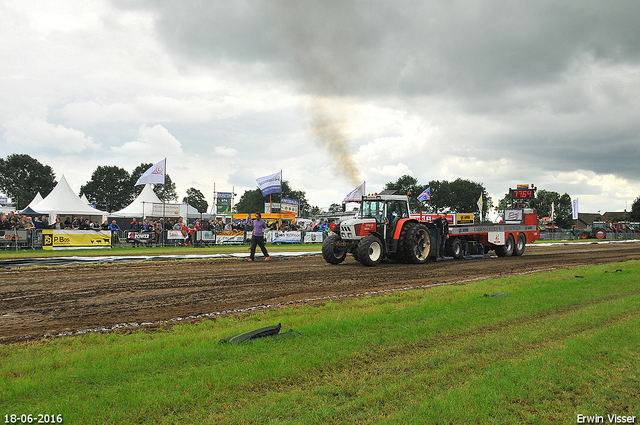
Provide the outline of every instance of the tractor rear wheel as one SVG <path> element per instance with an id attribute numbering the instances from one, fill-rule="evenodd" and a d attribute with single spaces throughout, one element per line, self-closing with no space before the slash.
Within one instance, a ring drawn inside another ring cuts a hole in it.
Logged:
<path id="1" fill-rule="evenodd" d="M 599 229 L 595 231 L 595 237 L 598 239 L 605 239 L 606 237 L 606 231 L 602 229 Z"/>
<path id="2" fill-rule="evenodd" d="M 326 262 L 333 264 L 340 264 L 345 260 L 347 252 L 346 247 L 336 246 L 336 242 L 342 241 L 341 240 L 340 236 L 334 233 L 328 236 L 323 243 L 322 248 L 322 255 Z"/>
<path id="3" fill-rule="evenodd" d="M 518 236 L 514 251 L 514 255 L 518 256 L 522 256 L 525 250 L 526 244 L 526 238 L 524 233 L 520 233 Z"/>
<path id="4" fill-rule="evenodd" d="M 404 225 L 399 238 L 398 248 L 399 259 L 407 263 L 422 264 L 428 260 L 432 244 L 428 228 L 423 224 L 411 222 Z"/>
<path id="5" fill-rule="evenodd" d="M 383 247 L 381 241 L 377 237 L 369 235 L 361 239 L 356 249 L 355 257 L 360 263 L 366 266 L 375 266 L 383 259 Z"/>

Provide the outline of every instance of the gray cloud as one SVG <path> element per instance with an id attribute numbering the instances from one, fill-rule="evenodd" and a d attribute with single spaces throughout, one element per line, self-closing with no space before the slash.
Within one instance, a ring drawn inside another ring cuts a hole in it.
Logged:
<path id="1" fill-rule="evenodd" d="M 555 2 L 473 2 L 359 1 L 291 2 L 283 1 L 201 3 L 170 1 L 138 2 L 138 6 L 155 11 L 157 33 L 173 51 L 189 61 L 217 63 L 224 60 L 268 64 L 276 76 L 296 76 L 311 93 L 325 95 L 370 95 L 477 94 L 494 95 L 515 85 L 528 85 L 556 79 L 578 58 L 588 54 L 597 60 L 638 63 L 640 50 L 639 3 L 631 1 L 614 3 L 593 1 Z"/>

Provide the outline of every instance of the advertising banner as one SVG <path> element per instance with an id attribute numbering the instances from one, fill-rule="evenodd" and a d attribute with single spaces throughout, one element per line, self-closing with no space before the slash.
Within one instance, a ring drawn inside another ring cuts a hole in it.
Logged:
<path id="1" fill-rule="evenodd" d="M 167 239 L 172 240 L 181 240 L 185 239 L 185 237 L 182 232 L 181 230 L 168 230 L 167 233 Z"/>
<path id="2" fill-rule="evenodd" d="M 215 243 L 216 239 L 216 235 L 215 232 L 211 231 L 197 231 L 197 237 L 196 235 L 197 240 L 209 243 Z"/>
<path id="3" fill-rule="evenodd" d="M 504 209 L 504 224 L 522 224 L 524 221 L 524 209 Z"/>
<path id="4" fill-rule="evenodd" d="M 426 213 L 421 215 L 419 214 L 411 214 L 410 217 L 419 220 L 428 222 L 432 222 L 436 219 L 440 217 L 440 214 L 426 214 Z M 446 216 L 447 220 L 451 226 L 452 225 L 455 224 L 455 220 L 454 222 L 455 216 L 452 214 L 447 214 Z"/>
<path id="5" fill-rule="evenodd" d="M 505 232 L 488 232 L 488 242 L 493 244 L 494 245 L 505 245 Z"/>
<path id="6" fill-rule="evenodd" d="M 234 244 L 236 245 L 245 243 L 244 242 L 244 235 L 243 233 L 241 234 L 232 234 L 222 235 L 220 234 L 216 235 L 216 244 L 221 245 L 225 245 Z"/>
<path id="7" fill-rule="evenodd" d="M 89 248 L 111 248 L 111 231 L 73 230 L 62 230 L 46 229 L 42 231 L 43 235 L 43 250 Z"/>
<path id="8" fill-rule="evenodd" d="M 155 238 L 155 232 L 140 232 L 126 231 L 126 242 L 138 242 L 146 244 L 154 240 Z"/>
<path id="9" fill-rule="evenodd" d="M 291 212 L 297 215 L 299 210 L 299 201 L 291 199 L 283 198 L 281 200 L 281 211 L 285 212 Z"/>
<path id="10" fill-rule="evenodd" d="M 216 213 L 219 214 L 231 214 L 231 198 L 223 198 L 219 197 L 217 198 L 216 207 Z"/>
<path id="11" fill-rule="evenodd" d="M 150 214 L 145 211 L 146 215 L 154 217 L 180 217 L 180 204 L 172 204 L 152 203 L 152 210 Z"/>
<path id="12" fill-rule="evenodd" d="M 23 244 L 27 244 L 28 238 L 28 230 L 0 230 L 0 246 L 7 247 L 5 246 L 11 245 L 15 246 L 16 242 L 20 245 Z"/>
<path id="13" fill-rule="evenodd" d="M 295 231 L 272 231 L 272 236 L 271 243 L 301 243 L 301 232 Z"/>
<path id="14" fill-rule="evenodd" d="M 324 236 L 324 232 L 305 232 L 304 235 L 304 242 L 305 244 L 310 243 L 322 243 L 323 241 Z"/>
<path id="15" fill-rule="evenodd" d="M 473 224 L 474 222 L 474 214 L 456 214 L 456 220 L 455 224 L 457 225 L 466 224 Z"/>

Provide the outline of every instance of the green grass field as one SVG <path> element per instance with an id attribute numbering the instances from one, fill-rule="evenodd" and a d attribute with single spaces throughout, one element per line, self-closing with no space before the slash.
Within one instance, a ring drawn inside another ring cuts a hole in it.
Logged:
<path id="1" fill-rule="evenodd" d="M 0 420 L 7 415 L 61 415 L 65 424 L 146 423 L 286 423 L 299 424 L 320 423 L 363 424 L 576 423 L 577 415 L 640 415 L 640 262 L 628 262 L 483 281 L 463 286 L 450 286 L 292 308 L 225 317 L 151 333 L 85 335 L 0 347 Z M 219 344 L 220 338 L 279 323 L 304 335 L 287 338 L 255 341 L 240 345 Z"/>

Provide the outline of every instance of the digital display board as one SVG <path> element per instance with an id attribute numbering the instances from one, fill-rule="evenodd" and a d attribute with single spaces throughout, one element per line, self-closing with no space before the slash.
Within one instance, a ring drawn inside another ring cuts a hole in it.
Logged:
<path id="1" fill-rule="evenodd" d="M 511 189 L 511 195 L 512 199 L 535 199 L 535 190 L 531 189 Z"/>

